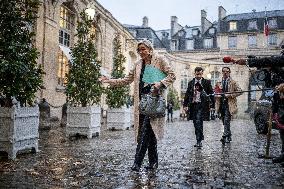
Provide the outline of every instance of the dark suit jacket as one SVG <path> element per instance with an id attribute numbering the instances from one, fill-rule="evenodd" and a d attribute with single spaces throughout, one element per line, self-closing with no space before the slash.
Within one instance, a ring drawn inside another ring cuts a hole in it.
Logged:
<path id="1" fill-rule="evenodd" d="M 206 95 L 212 94 L 214 93 L 212 88 L 211 81 L 206 79 L 202 78 L 201 83 L 202 86 L 204 91 L 200 96 L 201 100 L 203 115 L 203 120 L 205 121 L 209 121 L 210 119 L 210 107 L 213 108 L 215 107 L 215 100 L 213 95 L 208 96 Z M 183 106 L 189 108 L 189 119 L 191 119 L 191 121 L 194 113 L 193 106 L 192 100 L 193 101 L 194 92 L 195 78 L 189 82 L 188 85 L 187 90 L 185 94 Z"/>

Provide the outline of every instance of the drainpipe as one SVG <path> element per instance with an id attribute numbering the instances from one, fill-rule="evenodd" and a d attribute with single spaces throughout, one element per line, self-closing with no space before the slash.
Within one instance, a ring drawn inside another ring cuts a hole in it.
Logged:
<path id="1" fill-rule="evenodd" d="M 46 0 L 44 0 L 43 3 L 43 10 L 44 8 L 43 17 L 43 33 L 42 46 L 43 44 L 42 49 L 42 53 L 41 62 L 42 68 L 44 71 L 45 65 L 44 67 L 45 55 L 45 45 L 46 39 L 45 35 L 46 37 L 45 31 L 46 33 Z M 43 96 L 43 90 L 45 89 L 41 89 L 40 92 L 40 97 L 42 100 Z"/>

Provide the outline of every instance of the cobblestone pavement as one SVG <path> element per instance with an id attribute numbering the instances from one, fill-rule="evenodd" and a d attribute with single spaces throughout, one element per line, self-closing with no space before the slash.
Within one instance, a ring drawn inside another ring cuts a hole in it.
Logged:
<path id="1" fill-rule="evenodd" d="M 232 125 L 232 143 L 222 147 L 220 140 L 222 133 L 221 121 L 217 121 L 205 122 L 204 127 L 205 140 L 202 149 L 198 150 L 193 147 L 195 140 L 194 130 L 192 122 L 182 121 L 176 121 L 165 126 L 165 138 L 158 144 L 159 162 L 159 170 L 147 172 L 144 168 L 138 173 L 129 170 L 133 162 L 135 150 L 134 135 L 133 129 L 122 131 L 103 131 L 99 137 L 88 139 L 83 137 L 67 139 L 64 134 L 64 128 L 57 127 L 48 131 L 41 131 L 39 144 L 40 152 L 36 154 L 27 153 L 18 155 L 16 160 L 12 161 L 2 158 L 0 160 L 0 188 L 116 188 L 120 189 L 137 188 L 251 188 L 259 189 L 264 188 L 284 188 L 284 169 L 281 165 L 272 163 L 270 159 L 258 159 L 259 154 L 263 154 L 266 140 L 265 136 L 256 134 L 253 122 L 246 120 L 233 120 Z M 270 156 L 277 156 L 280 152 L 280 141 L 278 132 L 273 130 Z M 144 165 L 148 164 L 146 158 Z"/>

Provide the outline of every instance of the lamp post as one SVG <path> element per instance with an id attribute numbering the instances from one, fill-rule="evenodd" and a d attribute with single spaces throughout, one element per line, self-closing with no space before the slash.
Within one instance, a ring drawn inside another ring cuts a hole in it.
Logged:
<path id="1" fill-rule="evenodd" d="M 89 8 L 86 9 L 85 12 L 87 15 L 90 21 L 91 19 L 93 21 L 95 17 L 96 12 L 94 8 L 89 7 Z"/>

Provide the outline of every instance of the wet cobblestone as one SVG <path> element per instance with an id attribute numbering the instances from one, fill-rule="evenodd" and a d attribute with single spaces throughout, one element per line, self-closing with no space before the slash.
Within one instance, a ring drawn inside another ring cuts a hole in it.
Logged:
<path id="1" fill-rule="evenodd" d="M 203 148 L 198 150 L 193 147 L 195 140 L 194 130 L 192 122 L 183 121 L 171 123 L 165 126 L 165 138 L 158 143 L 159 167 L 156 171 L 147 171 L 143 168 L 139 173 L 129 171 L 134 159 L 135 147 L 133 129 L 122 131 L 103 131 L 100 136 L 90 139 L 81 137 L 68 139 L 65 137 L 64 128 L 54 127 L 50 130 L 41 131 L 39 145 L 40 152 L 36 154 L 19 154 L 14 162 L 1 157 L 0 164 L 0 188 L 116 188 L 120 189 L 129 188 L 256 188 L 271 188 L 276 189 L 284 187 L 284 169 L 281 165 L 272 163 L 270 159 L 260 159 L 258 154 L 263 154 L 266 140 L 266 136 L 256 134 L 255 128 L 252 122 L 247 120 L 233 120 L 232 125 L 232 142 L 223 146 L 220 141 L 222 130 L 221 121 L 204 122 L 204 135 Z M 270 152 L 271 156 L 277 156 L 280 152 L 280 141 L 278 131 L 273 131 Z M 148 164 L 146 157 L 144 165 Z"/>

